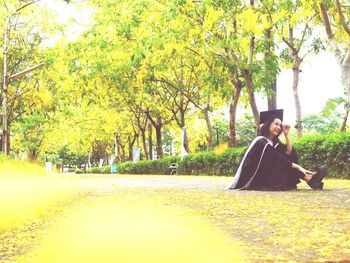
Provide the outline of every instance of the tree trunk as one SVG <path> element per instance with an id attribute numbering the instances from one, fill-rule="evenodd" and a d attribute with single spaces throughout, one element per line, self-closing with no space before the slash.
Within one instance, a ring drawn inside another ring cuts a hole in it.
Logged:
<path id="1" fill-rule="evenodd" d="M 157 148 L 156 151 L 157 149 L 157 159 L 162 158 L 163 156 L 162 137 L 161 130 L 162 126 L 158 125 L 160 126 L 154 127 L 156 131 Z"/>
<path id="2" fill-rule="evenodd" d="M 128 159 L 129 161 L 133 161 L 133 145 L 131 144 L 129 144 L 128 150 L 129 154 Z"/>
<path id="3" fill-rule="evenodd" d="M 346 104 L 346 111 L 341 128 L 341 131 L 345 132 L 346 130 L 346 126 L 349 113 L 350 109 L 350 43 L 349 46 L 349 53 L 348 53 L 346 58 L 343 62 L 342 69 L 342 75 L 341 73 L 342 79 L 348 94 L 348 98 Z"/>
<path id="4" fill-rule="evenodd" d="M 212 149 L 213 132 L 212 127 L 209 116 L 209 110 L 210 109 L 206 108 L 202 110 L 202 113 L 206 122 L 208 131 L 208 135 L 207 148 L 208 151 Z"/>
<path id="5" fill-rule="evenodd" d="M 28 154 L 28 161 L 33 163 L 37 161 L 38 153 L 39 152 L 35 150 L 33 151 L 29 151 Z"/>
<path id="6" fill-rule="evenodd" d="M 124 145 L 122 143 L 118 134 L 116 134 L 116 138 L 117 148 L 116 146 L 118 153 L 117 158 L 119 159 L 116 159 L 120 162 L 125 162 L 126 160 Z"/>
<path id="7" fill-rule="evenodd" d="M 242 83 L 240 82 L 238 83 L 234 83 L 235 87 L 234 92 L 233 90 L 230 104 L 230 132 L 229 147 L 235 147 L 236 145 L 236 113 L 239 99 L 241 90 L 242 88 Z"/>
<path id="8" fill-rule="evenodd" d="M 132 140 L 129 135 L 128 142 L 129 142 L 128 146 L 129 156 L 129 161 L 133 161 L 133 147 L 138 137 L 138 134 L 135 133 L 133 136 Z"/>
<path id="9" fill-rule="evenodd" d="M 88 169 L 91 169 L 92 164 L 91 161 L 91 151 L 89 151 L 88 156 Z M 62 167 L 63 165 L 63 159 L 62 161 Z"/>
<path id="10" fill-rule="evenodd" d="M 274 93 L 272 97 L 268 97 L 268 110 L 273 110 L 277 109 L 277 82 L 276 78 L 272 84 L 271 84 L 270 88 L 273 93 Z"/>
<path id="11" fill-rule="evenodd" d="M 148 111 L 145 112 L 145 113 L 156 131 L 156 135 L 157 145 L 156 143 L 157 159 L 164 157 L 163 156 L 163 151 L 162 136 L 161 129 L 164 124 L 162 121 L 162 120 L 161 116 L 157 115 L 156 118 L 156 120 L 153 119 Z"/>
<path id="12" fill-rule="evenodd" d="M 7 147 L 6 146 L 7 151 L 7 155 L 10 155 L 11 149 L 10 151 L 11 147 L 11 142 L 10 131 L 8 127 L 10 126 L 7 127 L 6 139 Z"/>
<path id="13" fill-rule="evenodd" d="M 119 149 L 121 149 L 122 153 L 121 159 L 123 163 L 124 162 L 126 161 L 126 154 L 125 150 L 124 145 L 119 142 Z"/>
<path id="14" fill-rule="evenodd" d="M 133 141 L 132 143 L 129 139 L 128 148 L 128 154 L 129 152 L 128 156 L 128 160 L 131 161 L 133 160 Z"/>
<path id="15" fill-rule="evenodd" d="M 330 45 L 335 57 L 338 64 L 341 70 L 341 77 L 348 95 L 347 102 L 347 108 L 346 113 L 344 117 L 342 125 L 341 130 L 346 130 L 346 122 L 349 114 L 348 110 L 350 103 L 350 40 L 349 40 L 347 49 L 347 53 L 345 57 L 343 56 L 341 51 L 336 40 L 332 31 L 332 26 L 328 14 L 325 3 L 321 1 L 319 5 L 320 5 L 321 16 L 323 21 L 329 42 Z M 340 21 L 341 26 L 346 32 L 350 38 L 350 29 L 346 22 L 340 5 L 340 1 L 337 0 L 336 3 L 338 16 Z"/>
<path id="16" fill-rule="evenodd" d="M 148 155 L 148 151 L 146 141 L 146 130 L 144 129 L 142 129 L 140 130 L 141 134 L 143 147 L 144 153 L 146 160 L 150 159 L 149 158 Z"/>
<path id="17" fill-rule="evenodd" d="M 152 160 L 153 160 L 153 149 L 152 134 L 152 130 L 153 128 L 151 123 L 149 123 L 148 128 L 148 137 L 149 135 L 148 139 L 149 153 L 149 159 Z"/>
<path id="18" fill-rule="evenodd" d="M 256 131 L 258 131 L 259 127 L 259 112 L 256 103 L 254 93 L 254 87 L 251 73 L 248 69 L 244 69 L 246 70 L 243 70 L 243 75 L 245 79 L 246 84 L 249 97 L 249 100 L 253 115 L 255 121 Z M 248 66 L 252 65 L 254 56 L 255 41 L 255 37 L 251 36 L 250 40 L 248 57 L 247 62 Z M 254 4 L 254 0 L 250 0 L 250 4 L 252 5 Z"/>
<path id="19" fill-rule="evenodd" d="M 187 133 L 187 132 L 186 130 L 184 141 L 185 139 L 185 142 L 184 147 L 187 153 L 190 153 L 189 146 L 189 141 Z M 185 119 L 185 110 L 180 110 L 181 118 L 181 128 L 185 127 L 186 126 Z"/>
<path id="20" fill-rule="evenodd" d="M 347 102 L 346 106 L 346 110 L 345 114 L 343 118 L 342 124 L 340 130 L 341 132 L 345 132 L 346 130 L 346 126 L 350 110 L 350 106 Z"/>
<path id="21" fill-rule="evenodd" d="M 259 124 L 259 112 L 257 107 L 255 98 L 254 93 L 254 86 L 252 81 L 252 77 L 249 71 L 248 70 L 244 70 L 244 72 L 243 72 L 246 83 L 248 93 L 249 97 L 249 101 L 252 111 L 255 123 L 256 132 L 257 130 L 258 132 Z"/>
<path id="22" fill-rule="evenodd" d="M 272 96 L 268 96 L 267 99 L 268 106 L 268 110 L 273 110 L 277 109 L 277 100 L 276 102 L 277 96 L 277 77 L 275 72 L 274 77 L 274 82 L 273 80 L 269 88 L 272 93 L 273 93 Z M 269 59 L 270 58 L 274 55 L 274 43 L 273 34 L 271 28 L 270 28 L 265 31 L 266 37 L 268 42 L 265 54 L 265 58 Z"/>
<path id="23" fill-rule="evenodd" d="M 115 142 L 114 147 L 115 145 L 114 153 L 116 162 L 120 162 L 121 160 L 119 152 L 118 136 L 117 132 L 115 135 Z"/>
<path id="24" fill-rule="evenodd" d="M 295 104 L 296 116 L 296 124 L 297 134 L 297 138 L 301 138 L 302 136 L 302 132 L 303 128 L 301 116 L 302 116 L 301 111 L 301 105 L 299 97 L 298 89 L 298 85 L 300 72 L 300 66 L 301 60 L 299 57 L 295 57 L 294 59 L 293 68 L 293 87 L 292 85 L 294 100 Z"/>

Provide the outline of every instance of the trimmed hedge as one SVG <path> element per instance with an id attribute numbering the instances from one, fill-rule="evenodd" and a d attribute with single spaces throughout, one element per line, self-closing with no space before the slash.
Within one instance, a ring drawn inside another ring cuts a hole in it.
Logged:
<path id="1" fill-rule="evenodd" d="M 111 174 L 111 166 L 107 165 L 109 166 L 102 166 L 101 168 L 99 167 L 92 167 L 91 170 L 84 170 L 78 169 L 74 172 L 77 174 Z"/>
<path id="2" fill-rule="evenodd" d="M 178 173 L 181 174 L 204 175 L 232 175 L 236 169 L 237 169 L 247 147 L 241 148 L 233 148 L 227 149 L 223 154 L 217 154 L 213 151 L 207 152 L 200 152 L 195 154 L 191 154 L 184 157 L 182 161 L 179 159 L 178 166 Z"/>
<path id="3" fill-rule="evenodd" d="M 306 136 L 300 139 L 294 143 L 298 153 L 300 164 L 308 169 L 313 170 L 323 165 L 327 168 L 330 177 L 345 178 L 350 179 L 350 133 L 341 133 L 339 132 L 330 134 Z"/>
<path id="4" fill-rule="evenodd" d="M 149 160 L 143 160 L 135 163 L 131 162 L 128 162 L 117 165 L 118 173 L 144 174 L 155 174 L 159 175 L 163 174 L 167 174 L 171 173 L 169 167 L 171 163 L 175 163 L 179 164 L 181 158 L 177 157 L 165 157 L 167 158 L 158 159 L 153 161 Z"/>
<path id="5" fill-rule="evenodd" d="M 156 174 L 158 175 L 170 173 L 170 163 L 177 163 L 178 167 L 178 174 L 195 175 L 228 175 L 232 176 L 238 168 L 240 162 L 247 148 L 247 147 L 240 148 L 230 148 L 220 155 L 212 151 L 208 152 L 200 152 L 188 155 L 181 160 L 180 157 L 168 157 L 152 161 L 148 160 L 139 161 L 135 163 L 131 162 L 122 163 L 117 165 L 119 173 L 123 174 L 127 173 L 134 174 Z M 323 134 L 307 135 L 293 143 L 298 153 L 300 165 L 308 169 L 313 170 L 322 165 L 327 167 L 330 177 L 345 178 L 350 179 L 350 133 L 334 133 L 330 134 Z M 105 166 L 101 168 L 92 168 L 91 173 L 110 173 L 110 166 Z"/>

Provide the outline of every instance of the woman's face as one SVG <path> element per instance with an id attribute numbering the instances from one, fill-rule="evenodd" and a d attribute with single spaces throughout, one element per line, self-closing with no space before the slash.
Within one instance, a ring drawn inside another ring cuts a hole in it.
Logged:
<path id="1" fill-rule="evenodd" d="M 273 122 L 271 124 L 269 128 L 269 132 L 271 136 L 272 135 L 271 137 L 274 137 L 279 136 L 279 135 L 281 131 L 282 123 L 280 119 L 276 118 L 275 118 Z"/>

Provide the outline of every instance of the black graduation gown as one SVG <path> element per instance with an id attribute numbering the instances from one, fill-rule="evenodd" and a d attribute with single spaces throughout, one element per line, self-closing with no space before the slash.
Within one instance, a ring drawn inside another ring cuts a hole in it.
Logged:
<path id="1" fill-rule="evenodd" d="M 291 167 L 293 163 L 298 163 L 297 153 L 293 147 L 291 155 L 286 155 L 286 145 L 281 144 L 271 145 L 271 141 L 262 136 L 257 136 L 250 145 L 243 158 L 237 171 L 233 181 L 225 188 L 228 190 L 236 189 L 243 190 L 284 190 L 295 189 L 297 184 L 300 182 L 299 178 L 303 178 L 303 174 L 299 171 Z"/>

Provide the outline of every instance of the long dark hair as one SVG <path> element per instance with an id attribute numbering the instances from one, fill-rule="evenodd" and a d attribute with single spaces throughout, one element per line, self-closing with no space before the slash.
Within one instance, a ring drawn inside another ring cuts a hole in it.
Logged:
<path id="1" fill-rule="evenodd" d="M 258 131 L 258 136 L 263 136 L 267 138 L 269 138 L 270 133 L 269 128 L 273 122 L 274 122 L 275 118 L 270 118 L 265 122 L 264 122 Z M 276 136 L 272 140 L 275 146 L 276 143 L 280 143 L 279 136 L 282 132 L 282 128 L 281 127 L 280 133 Z"/>

